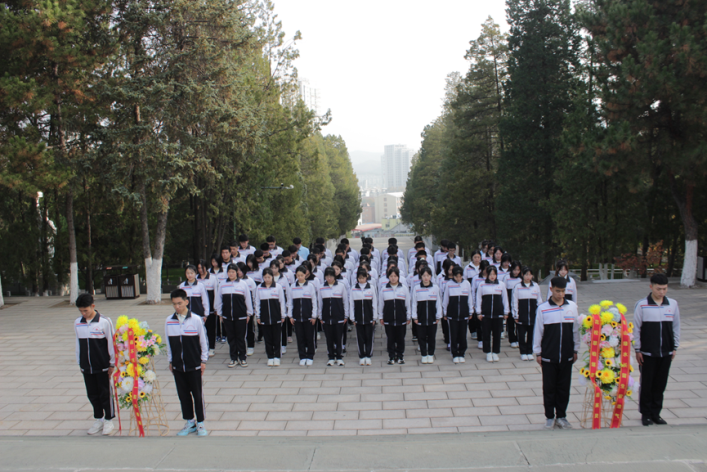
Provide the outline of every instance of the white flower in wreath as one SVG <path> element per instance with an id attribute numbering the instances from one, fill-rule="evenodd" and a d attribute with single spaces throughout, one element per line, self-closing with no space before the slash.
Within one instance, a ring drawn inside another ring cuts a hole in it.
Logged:
<path id="1" fill-rule="evenodd" d="M 131 377 L 127 377 L 121 382 L 120 386 L 124 391 L 124 393 L 127 393 L 133 390 L 134 379 Z"/>
<path id="2" fill-rule="evenodd" d="M 150 370 L 146 371 L 143 377 L 146 382 L 153 382 L 155 379 L 156 381 L 156 375 L 154 371 Z"/>
<path id="3" fill-rule="evenodd" d="M 152 392 L 153 388 L 152 384 L 146 383 L 143 388 L 142 391 L 147 394 L 149 394 Z"/>
<path id="4" fill-rule="evenodd" d="M 609 340 L 609 344 L 611 347 L 615 347 L 619 345 L 619 341 L 618 337 L 614 336 L 610 336 Z"/>
<path id="5" fill-rule="evenodd" d="M 160 354 L 160 350 L 159 346 L 155 345 L 154 344 L 153 351 L 154 349 L 154 354 L 155 356 Z"/>
<path id="6" fill-rule="evenodd" d="M 126 350 L 122 352 L 122 355 L 125 360 L 126 361 L 130 361 L 130 354 L 128 350 Z"/>

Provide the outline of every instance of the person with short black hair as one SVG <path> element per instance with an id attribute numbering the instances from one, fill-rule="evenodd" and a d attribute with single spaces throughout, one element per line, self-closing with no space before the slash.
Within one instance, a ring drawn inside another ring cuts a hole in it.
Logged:
<path id="1" fill-rule="evenodd" d="M 442 239 L 439 244 L 439 248 L 434 254 L 434 262 L 435 272 L 438 274 L 442 272 L 442 264 L 447 255 L 448 245 L 448 239 Z"/>
<path id="2" fill-rule="evenodd" d="M 283 248 L 278 246 L 277 247 L 277 242 L 275 237 L 273 235 L 269 235 L 266 239 L 266 243 L 267 242 L 269 246 L 268 250 L 271 257 L 274 258 L 281 254 L 283 252 Z"/>
<path id="3" fill-rule="evenodd" d="M 556 276 L 551 280 L 552 286 L 552 296 L 537 308 L 535 322 L 533 340 L 533 352 L 538 363 L 542 367 L 543 398 L 546 420 L 545 429 L 551 430 L 556 426 L 560 429 L 573 429 L 566 417 L 566 412 L 569 401 L 571 389 L 572 365 L 576 362 L 580 344 L 577 304 L 564 298 L 567 281 L 564 277 Z"/>
<path id="4" fill-rule="evenodd" d="M 510 313 L 510 309 L 506 287 L 504 283 L 499 281 L 497 277 L 497 269 L 494 265 L 490 265 L 486 271 L 487 275 L 485 281 L 478 286 L 476 294 L 476 311 L 481 323 L 483 338 L 483 350 L 486 355 L 487 362 L 499 362 L 501 333 L 504 321 Z"/>
<path id="5" fill-rule="evenodd" d="M 516 285 L 513 291 L 511 301 L 512 313 L 514 321 L 516 325 L 521 360 L 528 361 L 533 361 L 532 351 L 534 328 L 537 307 L 543 303 L 540 288 L 538 284 L 533 282 L 533 272 L 531 268 L 527 267 L 521 268 L 522 281 Z"/>
<path id="6" fill-rule="evenodd" d="M 239 247 L 239 252 L 243 258 L 247 258 L 247 256 L 253 254 L 256 249 L 249 244 L 249 238 L 247 234 L 242 234 L 238 237 Z"/>
<path id="7" fill-rule="evenodd" d="M 220 250 L 221 258 L 221 265 L 223 273 L 225 274 L 227 270 L 228 265 L 234 262 L 231 258 L 231 251 L 229 245 L 223 245 Z"/>
<path id="8" fill-rule="evenodd" d="M 360 268 L 356 275 L 356 282 L 351 289 L 349 299 L 349 314 L 354 323 L 357 334 L 357 338 L 359 358 L 359 364 L 362 366 L 371 365 L 371 359 L 373 350 L 374 330 L 376 321 L 379 317 L 378 312 L 377 291 L 374 283 L 369 282 L 367 270 Z"/>
<path id="9" fill-rule="evenodd" d="M 112 374 L 115 367 L 114 330 L 112 322 L 109 318 L 102 315 L 96 310 L 93 297 L 89 294 L 82 294 L 77 297 L 75 304 L 81 315 L 75 320 L 76 350 L 76 360 L 83 375 L 86 388 L 87 396 L 93 408 L 94 424 L 88 431 L 89 436 L 101 433 L 105 435 L 111 435 L 115 429 L 112 420 L 114 416 L 113 397 L 111 393 Z"/>
<path id="10" fill-rule="evenodd" d="M 202 378 L 208 359 L 208 345 L 203 324 L 200 318 L 191 314 L 187 293 L 181 289 L 175 289 L 170 295 L 175 312 L 166 318 L 165 335 L 167 339 L 167 354 L 169 365 L 169 369 L 173 374 L 178 395 L 180 400 L 183 419 L 187 421 L 185 427 L 176 434 L 180 436 L 185 436 L 196 431 L 198 436 L 208 436 L 204 423 L 205 417 L 205 404 L 204 400 Z M 193 420 L 196 411 L 196 422 Z"/>
<path id="11" fill-rule="evenodd" d="M 318 300 L 318 305 L 320 312 L 319 318 L 322 323 L 326 338 L 328 359 L 327 364 L 329 366 L 337 365 L 344 366 L 343 355 L 343 338 L 346 322 L 350 318 L 349 307 L 349 295 L 348 290 L 344 283 L 337 280 L 336 270 L 331 267 L 327 267 L 324 272 L 325 284 L 319 289 Z"/>
<path id="12" fill-rule="evenodd" d="M 422 358 L 421 363 L 426 364 L 430 364 L 434 363 L 434 358 L 436 343 L 437 326 L 443 315 L 442 302 L 442 296 L 439 289 L 439 286 L 432 283 L 433 277 L 431 268 L 425 262 L 419 268 L 417 275 L 420 277 L 420 284 L 412 288 L 411 312 L 411 317 L 416 327 L 417 339 Z"/>
<path id="13" fill-rule="evenodd" d="M 668 277 L 658 272 L 650 277 L 650 294 L 636 303 L 634 311 L 634 321 L 635 330 L 634 347 L 640 371 L 640 386 L 639 409 L 642 416 L 642 425 L 647 426 L 654 424 L 663 425 L 668 423 L 660 416 L 663 405 L 664 392 L 667 386 L 671 364 L 676 355 L 680 342 L 680 312 L 678 304 L 674 299 L 667 297 L 668 285 Z"/>
<path id="14" fill-rule="evenodd" d="M 473 313 L 473 301 L 471 298 L 471 287 L 468 281 L 463 278 L 463 270 L 461 266 L 455 264 L 452 269 L 452 280 L 447 281 L 445 287 L 442 305 L 442 309 L 444 320 L 448 324 L 449 342 L 453 363 L 464 363 L 467 347 L 467 340 L 466 336 L 468 319 Z"/>
<path id="15" fill-rule="evenodd" d="M 565 278 L 566 282 L 565 299 L 578 303 L 578 292 L 576 283 L 573 278 L 569 274 L 569 270 L 567 260 L 559 260 L 556 264 L 556 272 L 555 276 Z M 548 286 L 547 299 L 551 298 L 552 282 L 553 278 Z"/>
<path id="16" fill-rule="evenodd" d="M 388 365 L 399 364 L 405 364 L 404 356 L 406 328 L 411 322 L 410 299 L 409 292 L 406 286 L 400 282 L 400 270 L 395 266 L 391 266 L 387 272 L 387 282 L 381 291 L 379 298 L 379 306 L 378 311 L 380 315 L 380 323 L 384 325 L 387 338 L 387 349 L 389 357 Z"/>
<path id="17" fill-rule="evenodd" d="M 240 253 L 240 247 L 238 242 L 233 241 L 229 244 L 229 248 L 231 255 L 231 263 L 236 263 L 241 261 L 245 261 L 246 256 Z"/>
<path id="18" fill-rule="evenodd" d="M 279 284 L 275 282 L 273 273 L 270 268 L 263 269 L 263 282 L 256 291 L 255 308 L 256 319 L 258 323 L 262 328 L 265 344 L 266 354 L 268 358 L 267 366 L 272 367 L 279 366 L 282 352 L 281 337 L 281 329 L 283 321 L 287 318 L 285 297 L 283 287 Z"/>

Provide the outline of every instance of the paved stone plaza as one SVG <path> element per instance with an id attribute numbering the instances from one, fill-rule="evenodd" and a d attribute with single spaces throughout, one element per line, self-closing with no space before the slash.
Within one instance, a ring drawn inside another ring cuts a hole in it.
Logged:
<path id="1" fill-rule="evenodd" d="M 531 430 L 540 429 L 544 421 L 540 372 L 536 363 L 520 361 L 518 351 L 503 341 L 500 363 L 487 363 L 475 345 L 470 346 L 465 364 L 454 365 L 444 348 L 438 349 L 435 365 L 421 365 L 409 332 L 404 366 L 385 366 L 383 330 L 377 329 L 373 366 L 359 367 L 352 331 L 346 367 L 325 367 L 325 353 L 318 354 L 312 367 L 299 367 L 295 347 L 289 348 L 279 368 L 267 368 L 263 344 L 256 345 L 256 354 L 249 359 L 249 368 L 227 369 L 227 344 L 217 344 L 216 356 L 210 360 L 204 377 L 208 428 L 213 436 L 317 436 L 439 433 Z M 73 323 L 79 312 L 60 298 L 9 298 L 11 305 L 0 311 L 0 435 L 85 435 L 92 416 L 81 375 L 75 361 Z M 682 290 L 671 288 L 669 295 L 680 301 L 682 321 L 682 344 L 671 372 L 663 416 L 671 425 L 707 424 L 707 331 L 705 310 L 707 289 Z M 636 299 L 648 293 L 646 282 L 622 282 L 609 284 L 589 283 L 579 285 L 581 312 L 591 303 L 609 298 L 632 307 Z M 161 333 L 171 306 L 144 306 L 144 299 L 108 302 L 98 295 L 97 309 L 115 321 L 119 315 L 136 316 Z M 174 384 L 167 369 L 166 356 L 158 356 L 157 369 L 173 435 L 183 424 Z M 573 380 L 573 391 L 568 418 L 578 428 L 585 388 L 578 385 L 576 374 Z M 640 419 L 635 402 L 629 401 L 624 426 L 637 426 Z M 129 418 L 123 410 L 123 422 Z"/>

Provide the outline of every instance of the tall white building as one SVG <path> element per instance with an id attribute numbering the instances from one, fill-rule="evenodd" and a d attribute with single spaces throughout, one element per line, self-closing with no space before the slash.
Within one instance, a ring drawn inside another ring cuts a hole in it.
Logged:
<path id="1" fill-rule="evenodd" d="M 407 178 L 415 151 L 403 145 L 386 145 L 384 148 L 384 154 L 381 158 L 381 169 L 383 176 L 383 187 L 389 189 L 403 189 L 406 185 Z"/>
<path id="2" fill-rule="evenodd" d="M 322 114 L 320 109 L 321 105 L 321 99 L 319 90 L 312 85 L 308 79 L 302 79 L 298 81 L 298 90 L 300 98 L 303 100 L 304 104 L 318 116 Z"/>

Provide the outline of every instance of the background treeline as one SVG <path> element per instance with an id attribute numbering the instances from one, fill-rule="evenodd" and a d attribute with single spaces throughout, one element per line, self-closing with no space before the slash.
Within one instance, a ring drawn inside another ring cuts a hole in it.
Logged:
<path id="1" fill-rule="evenodd" d="M 160 299 L 161 266 L 204 258 L 242 232 L 249 234 L 254 245 L 273 233 L 285 247 L 298 235 L 306 245 L 315 237 L 336 238 L 355 226 L 361 209 L 358 187 L 343 138 L 322 135 L 320 129 L 331 117 L 317 117 L 297 99 L 294 43 L 300 33 L 287 41 L 269 0 L 58 0 L 54 2 L 20 0 L 0 2 L 0 215 L 0 272 L 5 286 L 20 283 L 36 294 L 70 284 L 73 301 L 79 287 L 90 290 L 101 281 L 97 268 L 112 264 L 140 265 L 147 280 L 149 301 Z M 284 190 L 262 189 L 283 186 Z"/>
<path id="2" fill-rule="evenodd" d="M 419 233 L 458 241 L 464 249 L 475 249 L 482 239 L 492 239 L 524 263 L 548 271 L 557 258 L 565 257 L 586 276 L 586 270 L 596 263 L 611 263 L 623 254 L 649 254 L 661 240 L 669 273 L 684 263 L 683 285 L 694 285 L 698 241 L 704 248 L 707 225 L 707 81 L 707 2 L 628 0 L 588 0 L 571 6 L 569 0 L 507 0 L 508 34 L 503 34 L 490 17 L 483 25 L 479 38 L 471 42 L 466 56 L 471 66 L 464 77 L 450 73 L 443 114 L 423 130 L 423 142 L 408 179 L 401 216 Z"/>

